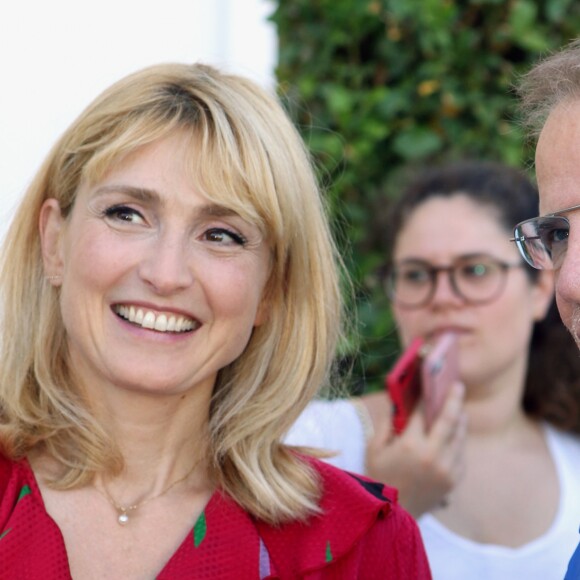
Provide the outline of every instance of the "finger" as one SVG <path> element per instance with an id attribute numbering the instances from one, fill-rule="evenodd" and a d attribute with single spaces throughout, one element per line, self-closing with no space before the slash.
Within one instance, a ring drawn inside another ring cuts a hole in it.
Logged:
<path id="1" fill-rule="evenodd" d="M 406 427 L 401 436 L 406 438 L 423 439 L 426 437 L 426 427 L 423 409 L 423 406 L 420 401 L 415 407 L 410 416 Z"/>
<path id="2" fill-rule="evenodd" d="M 452 386 L 448 394 L 441 412 L 434 422 L 430 432 L 430 438 L 433 443 L 443 444 L 449 441 L 455 432 L 461 419 L 463 413 L 464 399 L 464 385 L 459 382 L 455 382 Z"/>

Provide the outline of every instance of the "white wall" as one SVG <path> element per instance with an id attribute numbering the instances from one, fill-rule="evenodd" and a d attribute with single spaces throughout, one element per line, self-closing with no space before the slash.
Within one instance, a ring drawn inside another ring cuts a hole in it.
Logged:
<path id="1" fill-rule="evenodd" d="M 14 207 L 51 145 L 83 108 L 106 87 L 124 75 L 147 65 L 165 61 L 193 62 L 199 60 L 215 64 L 251 77 L 264 86 L 272 87 L 277 48 L 274 27 L 265 19 L 274 9 L 272 0 L 101 0 L 94 2 L 79 0 L 7 0 L 0 4 L 0 238 L 4 233 Z"/>

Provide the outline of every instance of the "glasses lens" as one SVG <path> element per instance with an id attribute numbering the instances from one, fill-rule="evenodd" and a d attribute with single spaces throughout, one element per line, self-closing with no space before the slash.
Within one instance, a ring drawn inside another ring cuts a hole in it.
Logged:
<path id="1" fill-rule="evenodd" d="M 433 276 L 430 268 L 425 265 L 417 263 L 407 263 L 399 266 L 392 271 L 388 280 L 388 289 L 392 299 L 401 305 L 410 307 L 423 305 L 428 300 L 431 294 L 433 283 Z"/>
<path id="2" fill-rule="evenodd" d="M 464 258 L 456 264 L 453 270 L 454 281 L 458 293 L 471 303 L 482 303 L 493 300 L 501 291 L 505 282 L 507 269 L 504 264 L 486 256 L 473 256 L 475 257 Z"/>
<path id="3" fill-rule="evenodd" d="M 559 216 L 534 218 L 518 224 L 514 231 L 514 235 L 518 249 L 526 261 L 536 269 L 555 269 L 561 266 L 567 249 L 569 232 L 569 223 L 566 217 Z"/>

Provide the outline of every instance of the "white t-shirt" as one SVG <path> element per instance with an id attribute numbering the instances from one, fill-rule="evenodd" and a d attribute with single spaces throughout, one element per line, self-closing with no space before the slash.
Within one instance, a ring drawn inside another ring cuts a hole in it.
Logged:
<path id="1" fill-rule="evenodd" d="M 477 543 L 456 534 L 446 528 L 430 514 L 423 515 L 418 521 L 432 570 L 434 580 L 514 580 L 563 580 L 568 562 L 579 540 L 578 533 L 580 522 L 580 438 L 546 426 L 545 430 L 549 449 L 554 461 L 560 485 L 560 501 L 555 519 L 547 532 L 529 543 L 517 548 Z M 521 493 L 525 493 L 525 482 L 523 482 Z"/>
<path id="2" fill-rule="evenodd" d="M 310 403 L 294 424 L 285 438 L 285 442 L 291 445 L 308 446 L 337 452 L 336 456 L 324 460 L 344 470 L 364 474 L 366 444 L 365 444 L 363 428 L 360 420 L 353 405 L 346 398 L 329 401 L 315 401 Z"/>
<path id="3" fill-rule="evenodd" d="M 564 433 L 546 425 L 545 430 L 548 447 L 554 461 L 560 486 L 560 501 L 556 517 L 550 528 L 544 535 L 525 545 L 517 548 L 476 543 L 450 531 L 428 513 L 418 520 L 433 574 L 433 580 L 560 580 L 564 577 L 568 562 L 579 541 L 580 511 L 580 437 Z M 365 445 L 362 425 L 354 407 L 346 400 L 333 401 L 316 401 L 307 408 L 291 429 L 286 440 L 290 444 L 310 446 L 337 451 L 337 455 L 327 461 L 346 470 L 363 473 L 365 462 Z"/>

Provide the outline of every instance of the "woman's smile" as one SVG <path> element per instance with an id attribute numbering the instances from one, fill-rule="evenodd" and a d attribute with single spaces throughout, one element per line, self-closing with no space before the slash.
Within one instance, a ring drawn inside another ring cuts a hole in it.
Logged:
<path id="1" fill-rule="evenodd" d="M 187 316 L 177 314 L 168 311 L 162 312 L 157 312 L 148 308 L 144 308 L 138 305 L 118 304 L 113 307 L 113 311 L 122 319 L 142 328 L 164 333 L 177 333 L 190 332 L 196 330 L 201 326 L 200 322 Z"/>

